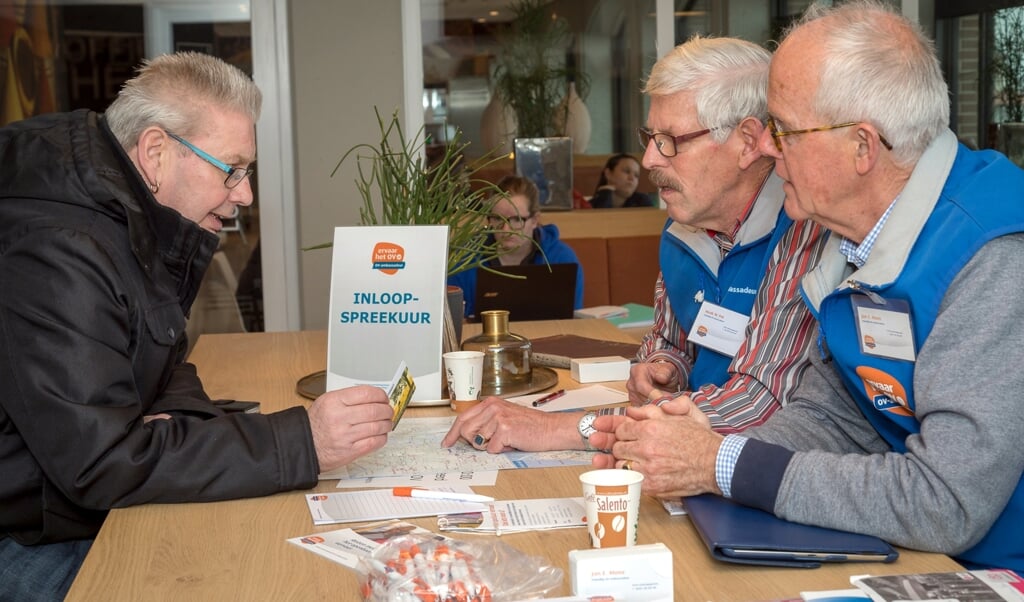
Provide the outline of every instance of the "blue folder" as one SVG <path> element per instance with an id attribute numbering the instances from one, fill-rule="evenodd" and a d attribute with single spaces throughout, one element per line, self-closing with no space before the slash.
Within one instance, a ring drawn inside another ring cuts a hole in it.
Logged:
<path id="1" fill-rule="evenodd" d="M 824 562 L 872 561 L 879 562 L 894 562 L 899 553 L 887 543 L 877 537 L 790 522 L 758 509 L 740 505 L 719 496 L 704 494 L 681 499 L 693 524 L 715 559 L 733 563 L 810 568 L 817 568 Z"/>

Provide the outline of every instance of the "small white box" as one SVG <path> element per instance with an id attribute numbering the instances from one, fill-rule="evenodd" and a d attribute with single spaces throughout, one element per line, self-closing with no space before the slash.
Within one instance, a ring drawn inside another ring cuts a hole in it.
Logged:
<path id="1" fill-rule="evenodd" d="M 577 597 L 610 596 L 617 600 L 670 602 L 674 599 L 672 552 L 662 543 L 635 546 L 585 550 L 573 550 L 569 552 L 569 565 L 572 593 Z"/>
<path id="2" fill-rule="evenodd" d="M 571 360 L 570 366 L 572 378 L 581 383 L 628 380 L 630 373 L 630 361 L 620 356 L 605 356 Z"/>

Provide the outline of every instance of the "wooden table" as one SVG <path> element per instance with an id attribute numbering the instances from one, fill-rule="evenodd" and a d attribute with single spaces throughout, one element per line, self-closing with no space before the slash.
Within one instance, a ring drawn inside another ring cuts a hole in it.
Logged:
<path id="1" fill-rule="evenodd" d="M 148 505 L 111 511 L 66 599 L 88 601 L 151 600 L 359 600 L 356 573 L 284 541 L 288 538 L 345 527 L 341 525 L 317 527 L 312 524 L 302 490 L 262 498 L 202 504 Z M 670 517 L 655 499 L 644 497 L 640 512 L 639 544 L 661 542 L 672 548 L 676 600 L 773 600 L 798 596 L 800 591 L 846 588 L 850 574 L 889 574 L 956 570 L 961 567 L 947 556 L 902 550 L 900 559 L 893 564 L 839 564 L 812 570 L 745 567 L 713 561 L 686 517 Z M 264 412 L 309 402 L 295 394 L 296 380 L 325 366 L 326 338 L 324 331 L 202 335 L 192 356 L 211 397 L 260 400 Z M 477 487 L 478 492 L 504 499 L 524 499 L 540 497 L 571 497 L 581 495 L 577 475 L 588 467 L 568 467 L 559 469 L 501 470 L 496 487 Z M 531 555 L 539 555 L 567 572 L 562 587 L 551 595 L 570 595 L 567 555 L 570 550 L 590 546 L 584 529 L 503 535 L 501 540 Z M 629 337 L 602 320 L 567 320 L 512 324 L 512 331 L 530 337 L 564 333 L 629 341 Z M 413 408 L 408 416 L 447 415 L 447 408 Z M 436 531 L 436 519 L 426 518 L 411 521 Z M 321 482 L 315 491 L 335 491 L 335 481 Z M 561 373 L 561 385 L 579 386 Z M 467 325 L 464 337 L 475 334 L 474 325 Z"/>

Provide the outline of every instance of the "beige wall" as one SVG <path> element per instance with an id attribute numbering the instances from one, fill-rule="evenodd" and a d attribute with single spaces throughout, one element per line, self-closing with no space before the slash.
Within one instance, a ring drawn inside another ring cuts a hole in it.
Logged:
<path id="1" fill-rule="evenodd" d="M 301 246 L 306 247 L 332 240 L 334 226 L 355 225 L 358 220 L 359 197 L 354 184 L 355 163 L 348 159 L 332 179 L 331 172 L 342 155 L 355 144 L 379 140 L 379 133 L 373 111 L 376 105 L 385 117 L 402 106 L 403 90 L 402 71 L 401 0 L 380 0 L 376 2 L 310 2 L 301 0 L 289 2 L 289 12 L 294 121 L 298 239 Z M 300 252 L 301 329 L 324 329 L 327 324 L 331 255 L 330 249 Z"/>

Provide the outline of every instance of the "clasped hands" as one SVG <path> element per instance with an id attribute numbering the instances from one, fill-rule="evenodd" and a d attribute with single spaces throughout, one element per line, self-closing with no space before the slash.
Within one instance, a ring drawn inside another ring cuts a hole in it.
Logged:
<path id="1" fill-rule="evenodd" d="M 628 408 L 626 416 L 611 415 L 598 417 L 594 424 L 597 431 L 589 437 L 592 447 L 612 452 L 594 454 L 593 465 L 598 468 L 627 468 L 642 472 L 645 476 L 642 488 L 644 493 L 662 497 L 688 496 L 706 492 L 720 493 L 715 480 L 715 463 L 722 436 L 712 431 L 708 419 L 693 403 L 688 396 L 679 396 L 658 406 L 650 405 Z"/>

